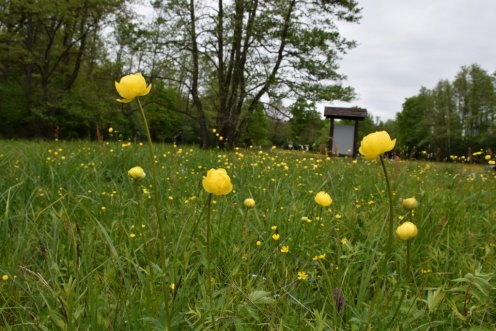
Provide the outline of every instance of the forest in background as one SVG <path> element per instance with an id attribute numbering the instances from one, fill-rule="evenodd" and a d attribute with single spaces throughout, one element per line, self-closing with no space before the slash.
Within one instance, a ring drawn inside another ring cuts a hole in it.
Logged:
<path id="1" fill-rule="evenodd" d="M 128 73 L 142 72 L 153 85 L 152 92 L 143 99 L 155 141 L 172 142 L 179 129 L 183 132 L 183 142 L 207 146 L 223 144 L 229 147 L 236 145 L 286 146 L 291 142 L 295 145 L 321 146 L 328 142 L 329 123 L 322 119 L 323 110 L 315 108 L 318 102 L 349 101 L 354 98 L 354 90 L 346 84 L 337 62 L 356 44 L 340 34 L 336 22 L 360 22 L 360 4 L 352 0 L 335 2 L 321 1 L 213 1 L 209 3 L 191 0 L 151 1 L 147 15 L 138 14 L 135 3 L 123 0 L 49 1 L 13 1 L 0 1 L 0 137 L 5 138 L 28 138 L 97 139 L 97 131 L 104 137 L 111 126 L 123 139 L 132 138 L 141 127 L 134 104 L 118 104 L 113 82 Z M 496 134 L 495 75 L 474 64 L 462 67 L 452 82 L 443 79 L 432 89 L 422 87 L 417 95 L 407 98 L 395 120 L 384 122 L 373 118 L 373 111 L 360 126 L 359 137 L 372 131 L 385 129 L 398 139 L 398 151 L 405 156 L 417 156 L 424 151 L 443 159 L 452 154 L 465 154 L 482 149 L 494 149 Z M 220 142 L 212 129 L 225 139 Z"/>

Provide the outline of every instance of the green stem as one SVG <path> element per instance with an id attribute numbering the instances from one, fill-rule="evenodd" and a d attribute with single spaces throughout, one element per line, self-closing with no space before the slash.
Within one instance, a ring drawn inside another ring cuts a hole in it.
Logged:
<path id="1" fill-rule="evenodd" d="M 387 329 L 391 329 L 391 327 L 398 314 L 399 311 L 404 299 L 406 294 L 407 288 L 405 287 L 402 292 L 402 294 L 399 301 L 394 313 L 393 317 L 392 318 L 388 324 L 386 328 Z"/>
<path id="2" fill-rule="evenodd" d="M 156 222 L 158 226 L 159 234 L 159 238 L 160 264 L 164 274 L 162 282 L 162 293 L 164 297 L 165 312 L 165 316 L 167 324 L 167 328 L 171 330 L 171 324 L 169 312 L 169 297 L 168 293 L 165 274 L 167 269 L 167 264 L 165 256 L 165 239 L 163 225 L 161 221 L 159 193 L 158 189 L 157 172 L 152 142 L 147 119 L 139 98 L 136 99 L 138 103 L 144 126 L 147 138 L 152 170 L 152 178 L 154 197 L 154 201 L 156 216 Z"/>
<path id="3" fill-rule="evenodd" d="M 210 193 L 208 197 L 207 218 L 206 240 L 207 256 L 207 270 L 206 274 L 207 278 L 207 292 L 209 299 L 210 311 L 212 327 L 215 331 L 216 327 L 215 324 L 215 320 L 213 310 L 213 294 L 212 285 L 211 254 L 211 208 L 212 194 Z"/>
<path id="4" fill-rule="evenodd" d="M 405 270 L 406 274 L 406 278 L 407 280 L 410 279 L 410 269 L 411 251 L 411 240 L 407 240 L 407 247 L 406 264 Z"/>
<path id="5" fill-rule="evenodd" d="M 392 247 L 393 231 L 394 220 L 393 219 L 393 202 L 391 188 L 388 176 L 386 167 L 382 155 L 380 155 L 380 159 L 385 178 L 386 182 L 388 195 L 389 199 L 389 215 L 388 232 L 388 236 L 386 246 L 385 255 L 386 267 L 390 256 Z"/>
<path id="6" fill-rule="evenodd" d="M 249 210 L 250 209 L 246 209 L 244 215 L 242 225 L 243 223 L 242 234 L 243 238 L 245 238 L 246 240 L 247 236 L 246 234 L 247 228 L 247 217 Z"/>

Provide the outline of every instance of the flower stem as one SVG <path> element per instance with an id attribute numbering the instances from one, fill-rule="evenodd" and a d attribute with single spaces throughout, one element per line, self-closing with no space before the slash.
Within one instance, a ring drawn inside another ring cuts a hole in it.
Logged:
<path id="1" fill-rule="evenodd" d="M 410 269 L 411 251 L 411 240 L 407 240 L 407 250 L 406 261 L 406 265 L 405 267 L 406 277 L 405 277 L 408 281 L 410 278 Z"/>
<path id="2" fill-rule="evenodd" d="M 212 194 L 210 193 L 208 197 L 207 218 L 206 240 L 207 258 L 207 270 L 206 274 L 207 280 L 207 291 L 209 299 L 210 310 L 212 327 L 214 330 L 216 329 L 214 316 L 213 311 L 213 294 L 212 285 L 211 254 L 211 210 Z"/>
<path id="3" fill-rule="evenodd" d="M 152 141 L 146 116 L 140 101 L 138 97 L 136 99 L 138 103 L 146 134 L 148 143 L 151 164 L 152 172 L 152 178 L 156 219 L 159 232 L 159 237 L 160 265 L 164 274 L 162 282 L 162 289 L 161 291 L 164 297 L 165 315 L 168 330 L 171 330 L 171 324 L 169 312 L 169 296 L 167 288 L 165 273 L 167 269 L 167 264 L 165 256 L 165 240 L 163 226 L 160 213 L 160 203 L 157 176 L 157 171 L 156 167 Z"/>
<path id="4" fill-rule="evenodd" d="M 386 267 L 390 256 L 392 247 L 393 227 L 393 204 L 392 195 L 389 178 L 388 176 L 386 167 L 382 155 L 380 155 L 380 159 L 385 178 L 389 200 L 389 215 L 388 232 L 388 236 L 386 245 L 385 256 L 385 261 Z"/>

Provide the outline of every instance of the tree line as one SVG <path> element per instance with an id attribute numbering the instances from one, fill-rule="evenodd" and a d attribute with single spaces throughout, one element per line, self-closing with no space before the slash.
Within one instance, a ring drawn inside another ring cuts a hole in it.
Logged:
<path id="1" fill-rule="evenodd" d="M 396 120 L 386 124 L 397 137 L 400 150 L 405 156 L 417 156 L 423 152 L 428 152 L 438 159 L 448 159 L 450 155 L 469 155 L 482 149 L 487 152 L 493 151 L 496 146 L 496 74 L 490 74 L 475 63 L 469 66 L 463 66 L 456 75 L 453 81 L 445 80 L 440 80 L 434 88 L 430 89 L 422 87 L 417 95 L 406 98 L 401 112 L 397 114 Z"/>
<path id="2" fill-rule="evenodd" d="M 274 1 L 242 0 L 194 1 L 187 0 L 151 1 L 146 18 L 137 13 L 134 2 L 123 0 L 1 0 L 0 5 L 0 136 L 6 138 L 52 138 L 57 135 L 64 139 L 99 138 L 110 127 L 116 128 L 125 137 L 131 137 L 140 129 L 134 104 L 117 104 L 113 81 L 128 73 L 141 72 L 153 86 L 153 92 L 143 100 L 148 114 L 152 133 L 157 141 L 170 141 L 178 130 L 182 130 L 184 141 L 206 146 L 221 143 L 231 147 L 237 144 L 260 144 L 296 142 L 311 143 L 324 139 L 325 124 L 314 108 L 317 101 L 349 100 L 353 99 L 353 88 L 344 85 L 338 64 L 339 58 L 356 44 L 340 34 L 337 22 L 357 23 L 360 18 L 360 8 L 355 0 L 326 1 L 320 0 L 278 0 Z"/>

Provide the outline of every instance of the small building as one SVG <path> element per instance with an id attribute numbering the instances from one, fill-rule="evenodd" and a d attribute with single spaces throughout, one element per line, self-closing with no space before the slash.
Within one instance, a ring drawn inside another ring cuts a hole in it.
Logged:
<path id="1" fill-rule="evenodd" d="M 325 107 L 324 116 L 331 121 L 330 128 L 330 133 L 329 150 L 336 155 L 346 155 L 356 157 L 357 153 L 357 147 L 358 121 L 361 121 L 365 119 L 367 115 L 367 110 L 360 108 L 329 107 Z M 334 119 L 350 120 L 354 121 L 354 125 L 335 124 Z"/>

